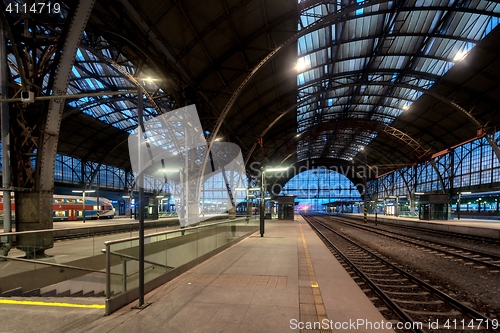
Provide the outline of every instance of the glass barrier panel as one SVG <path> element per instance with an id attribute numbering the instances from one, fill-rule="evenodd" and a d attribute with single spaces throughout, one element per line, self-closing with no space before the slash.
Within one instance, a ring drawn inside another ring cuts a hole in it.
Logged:
<path id="1" fill-rule="evenodd" d="M 104 295 L 105 284 L 105 270 L 93 272 L 90 270 L 79 269 L 62 264 L 52 264 L 39 260 L 27 261 L 19 260 L 15 257 L 11 258 L 6 257 L 0 263 L 0 283 L 2 292 L 12 292 L 14 296 L 44 295 L 49 296 L 63 296 Z"/>
<path id="2" fill-rule="evenodd" d="M 217 237 L 219 230 L 218 225 L 214 225 L 212 226 L 208 226 L 200 230 L 198 234 L 197 240 L 197 258 L 217 248 Z"/>
<path id="3" fill-rule="evenodd" d="M 193 228 L 186 228 L 171 232 L 146 236 L 144 240 L 144 275 L 146 283 L 166 273 L 171 270 L 194 260 L 253 230 L 259 225 L 259 220 L 248 220 L 243 219 L 204 225 Z M 111 295 L 117 295 L 125 291 L 138 287 L 139 266 L 138 249 L 138 239 L 128 239 L 109 245 L 111 262 L 111 283 L 110 287 Z"/>

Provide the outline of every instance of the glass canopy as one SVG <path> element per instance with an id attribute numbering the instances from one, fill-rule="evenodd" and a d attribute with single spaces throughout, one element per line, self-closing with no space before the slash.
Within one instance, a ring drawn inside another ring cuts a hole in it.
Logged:
<path id="1" fill-rule="evenodd" d="M 338 1 L 298 2 L 306 7 L 301 12 L 299 30 L 306 29 L 311 30 L 298 40 L 297 82 L 298 86 L 297 129 L 299 133 L 312 130 L 317 125 L 346 121 L 346 126 L 316 131 L 314 137 L 309 136 L 298 143 L 298 161 L 320 157 L 350 160 L 365 146 L 376 137 L 378 133 L 363 128 L 363 124 L 374 122 L 384 125 L 389 125 L 404 112 L 411 112 L 411 104 L 446 73 L 456 63 L 463 60 L 469 51 L 499 23 L 500 4 L 490 1 L 470 1 L 415 0 L 406 2 L 392 1 L 385 2 L 375 1 L 342 2 Z"/>

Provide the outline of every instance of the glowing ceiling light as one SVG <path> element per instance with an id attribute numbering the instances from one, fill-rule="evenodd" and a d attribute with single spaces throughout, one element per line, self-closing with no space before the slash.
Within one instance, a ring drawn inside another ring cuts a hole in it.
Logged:
<path id="1" fill-rule="evenodd" d="M 406 104 L 401 108 L 405 111 L 408 110 L 410 107 L 410 105 Z"/>
<path id="2" fill-rule="evenodd" d="M 143 78 L 139 78 L 139 80 L 143 80 L 142 81 L 150 83 L 154 83 L 155 81 L 159 81 L 159 79 L 151 77 L 141 77 Z"/>
<path id="3" fill-rule="evenodd" d="M 458 51 L 454 58 L 453 59 L 454 62 L 456 62 L 460 61 L 464 59 L 466 55 L 466 53 L 461 51 Z"/>
<path id="4" fill-rule="evenodd" d="M 302 72 L 302 71 L 306 70 L 306 69 L 309 65 L 309 63 L 303 58 L 299 58 L 301 59 L 298 59 L 297 63 L 295 67 L 295 68 L 298 72 Z"/>

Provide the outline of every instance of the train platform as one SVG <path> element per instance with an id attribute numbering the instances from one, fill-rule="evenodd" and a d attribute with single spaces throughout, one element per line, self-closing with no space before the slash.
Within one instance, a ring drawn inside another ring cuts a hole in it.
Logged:
<path id="1" fill-rule="evenodd" d="M 377 332 L 393 332 L 393 329 L 382 329 L 387 323 L 358 285 L 349 275 L 308 225 L 300 216 L 296 216 L 295 221 L 267 220 L 264 238 L 258 232 L 220 253 L 146 295 L 144 301 L 150 305 L 142 309 L 133 309 L 137 302 L 124 307 L 109 316 L 104 316 L 104 310 L 98 307 L 104 303 L 98 299 L 42 299 L 43 305 L 15 304 L 5 304 L 5 298 L 0 299 L 0 312 L 1 332 L 148 332 L 152 331 L 173 332 L 373 332 L 375 326 Z M 72 306 L 51 306 L 51 302 L 69 302 Z M 94 300 L 96 308 L 74 306 L 88 304 Z M 33 297 L 24 301 L 38 301 L 41 299 Z"/>
<path id="2" fill-rule="evenodd" d="M 74 221 L 53 221 L 53 229 L 64 229 L 83 228 L 100 227 L 118 225 L 124 225 L 137 226 L 139 222 L 133 218 L 122 216 L 118 216 L 112 219 L 91 219 L 84 221 L 80 220 Z M 146 225 L 154 225 L 161 222 L 170 221 L 178 226 L 178 218 L 163 218 L 158 220 L 149 220 L 145 221 Z M 0 221 L 0 233 L 4 233 L 3 226 L 3 221 Z M 12 226 L 13 231 L 15 231 L 15 223 L 13 223 Z"/>
<path id="3" fill-rule="evenodd" d="M 419 220 L 418 218 L 400 217 L 378 214 L 377 218 L 377 222 L 394 223 L 420 227 L 430 229 L 446 231 L 463 234 L 500 239 L 500 221 L 497 220 L 487 219 L 467 218 L 443 220 Z M 341 214 L 341 216 L 352 217 L 359 219 L 363 219 L 363 214 Z M 368 214 L 368 223 L 375 223 L 375 214 Z"/>

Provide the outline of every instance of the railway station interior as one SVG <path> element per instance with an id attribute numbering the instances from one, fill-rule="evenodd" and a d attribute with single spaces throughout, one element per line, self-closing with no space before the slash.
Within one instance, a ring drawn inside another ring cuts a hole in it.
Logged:
<path id="1" fill-rule="evenodd" d="M 500 2 L 481 0 L 162 0 L 0 0 L 0 141 L 2 190 L 0 194 L 0 332 L 363 332 L 500 332 L 500 109 Z"/>

